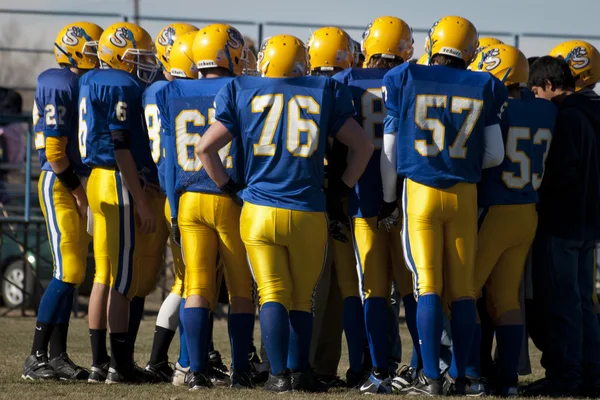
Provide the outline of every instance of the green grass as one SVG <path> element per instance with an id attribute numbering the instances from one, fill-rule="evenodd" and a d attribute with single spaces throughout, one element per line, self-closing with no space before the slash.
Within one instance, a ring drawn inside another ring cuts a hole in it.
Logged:
<path id="1" fill-rule="evenodd" d="M 25 381 L 21 379 L 22 368 L 25 358 L 29 354 L 35 321 L 34 317 L 21 317 L 13 316 L 0 319 L 0 398 L 14 399 L 59 398 L 127 398 L 144 400 L 165 399 L 180 399 L 206 397 L 217 399 L 253 400 L 282 398 L 259 390 L 251 391 L 241 391 L 223 388 L 191 393 L 186 388 L 176 387 L 169 384 L 134 386 L 99 385 L 83 383 L 70 383 L 54 382 L 46 383 Z M 88 368 L 91 364 L 90 346 L 86 318 L 72 319 L 69 335 L 69 352 L 72 359 L 77 363 Z M 136 349 L 136 361 L 141 365 L 145 365 L 150 353 L 154 328 L 154 318 L 146 318 L 142 323 Z M 216 347 L 225 358 L 226 365 L 230 362 L 230 353 L 226 322 L 222 320 L 215 322 L 214 338 Z M 531 344 L 530 349 L 534 374 L 521 378 L 523 382 L 539 378 L 544 373 L 539 366 L 539 352 Z M 362 397 L 357 393 L 342 390 L 317 397 L 324 399 L 346 399 Z M 403 342 L 403 361 L 409 360 L 411 348 L 408 333 L 403 324 L 401 331 Z M 348 365 L 345 346 L 339 368 L 339 374 L 343 377 Z M 176 360 L 179 347 L 177 335 L 171 347 L 170 356 L 171 361 Z M 314 395 L 288 394 L 295 399 L 316 397 Z M 150 308 L 156 310 L 159 304 L 155 302 Z M 255 336 L 257 343 L 259 336 L 258 330 Z"/>

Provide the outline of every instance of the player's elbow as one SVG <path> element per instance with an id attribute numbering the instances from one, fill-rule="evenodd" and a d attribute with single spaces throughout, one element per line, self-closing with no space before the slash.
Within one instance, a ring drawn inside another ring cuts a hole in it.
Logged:
<path id="1" fill-rule="evenodd" d="M 206 156 L 209 152 L 210 147 L 208 145 L 207 141 L 205 140 L 200 139 L 199 142 L 196 147 L 196 151 L 195 153 L 198 158 L 201 159 Z"/>
<path id="2" fill-rule="evenodd" d="M 502 133 L 499 125 L 485 127 L 485 150 L 482 168 L 485 169 L 495 167 L 502 163 L 505 155 L 503 138 L 502 137 Z"/>
<path id="3" fill-rule="evenodd" d="M 491 168 L 495 167 L 499 165 L 503 162 L 504 156 L 505 155 L 503 147 L 498 146 L 498 147 L 490 149 L 490 151 L 486 153 L 483 163 L 483 169 Z"/>

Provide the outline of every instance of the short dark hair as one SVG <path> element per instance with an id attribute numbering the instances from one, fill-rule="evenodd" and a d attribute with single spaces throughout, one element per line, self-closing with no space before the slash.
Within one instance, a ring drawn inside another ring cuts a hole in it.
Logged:
<path id="1" fill-rule="evenodd" d="M 576 80 L 573 76 L 567 62 L 561 57 L 543 56 L 534 62 L 530 71 L 528 86 L 530 88 L 536 86 L 541 87 L 545 87 L 545 82 L 549 81 L 553 88 L 556 88 L 564 90 L 575 90 Z"/>
<path id="2" fill-rule="evenodd" d="M 430 65 L 436 64 L 458 69 L 466 69 L 466 65 L 464 60 L 456 57 L 450 56 L 443 54 L 436 54 L 431 57 Z"/>
<path id="3" fill-rule="evenodd" d="M 527 58 L 528 64 L 530 68 L 531 68 L 534 63 L 541 57 L 538 56 L 535 56 Z"/>
<path id="4" fill-rule="evenodd" d="M 378 55 L 373 55 L 365 67 L 369 68 L 391 69 L 401 64 L 405 61 L 400 57 L 390 58 L 385 58 Z"/>

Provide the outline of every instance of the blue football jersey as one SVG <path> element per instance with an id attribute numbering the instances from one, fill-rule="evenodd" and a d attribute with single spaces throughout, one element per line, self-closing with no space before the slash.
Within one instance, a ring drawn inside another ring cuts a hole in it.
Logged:
<path id="1" fill-rule="evenodd" d="M 131 74 L 124 71 L 112 69 L 100 69 L 89 72 L 80 78 L 79 111 L 80 118 L 79 131 L 80 150 L 84 163 L 91 167 L 116 167 L 111 131 L 118 130 L 125 130 L 130 132 L 130 149 L 141 178 L 151 182 L 158 183 L 158 175 L 155 163 L 152 158 L 148 136 L 145 131 L 142 104 L 142 96 L 145 88 L 144 84 Z"/>
<path id="2" fill-rule="evenodd" d="M 325 211 L 324 178 L 324 160 L 327 136 L 335 136 L 345 121 L 354 115 L 351 93 L 345 85 L 326 77 L 268 78 L 241 76 L 227 84 L 218 94 L 215 100 L 217 120 L 224 124 L 234 137 L 241 139 L 244 153 L 244 169 L 246 188 L 240 193 L 244 200 L 257 205 L 304 211 Z"/>
<path id="3" fill-rule="evenodd" d="M 37 85 L 33 110 L 33 120 L 35 136 L 35 145 L 39 155 L 42 170 L 53 171 L 46 158 L 45 145 L 45 138 L 50 137 L 67 137 L 66 155 L 75 171 L 79 176 L 89 176 L 90 169 L 84 165 L 81 159 L 78 142 L 78 116 L 77 109 L 79 89 L 79 77 L 67 68 L 61 69 L 56 68 L 47 70 L 39 75 Z"/>
<path id="4" fill-rule="evenodd" d="M 478 189 L 478 202 L 480 207 L 487 207 L 495 205 L 528 204 L 538 202 L 537 190 L 541 184 L 543 176 L 545 160 L 549 150 L 554 129 L 557 111 L 555 106 L 549 101 L 541 99 L 530 99 L 524 100 L 510 99 L 501 124 L 504 143 L 506 151 L 503 163 L 499 166 L 484 170 L 482 180 Z"/>
<path id="5" fill-rule="evenodd" d="M 406 63 L 391 70 L 385 75 L 383 84 L 384 88 L 385 105 L 388 111 L 384 127 L 386 133 L 397 132 L 397 170 L 399 175 L 428 186 L 439 188 L 447 188 L 461 182 L 476 183 L 480 181 L 484 149 L 484 128 L 499 123 L 507 98 L 507 89 L 499 80 L 490 74 L 457 69 L 444 66 L 428 66 Z"/>
<path id="6" fill-rule="evenodd" d="M 233 79 L 228 77 L 196 80 L 176 80 L 168 84 L 156 93 L 156 100 L 167 156 L 167 161 L 165 167 L 165 184 L 170 203 L 173 217 L 177 215 L 177 206 L 176 195 L 186 191 L 218 194 L 222 193 L 203 168 L 200 160 L 195 153 L 198 140 L 215 120 L 214 100 L 216 95 L 221 88 Z M 243 166 L 242 154 L 238 154 L 238 141 L 235 140 L 220 151 L 220 154 L 228 173 L 236 182 L 241 182 L 241 170 Z"/>
<path id="7" fill-rule="evenodd" d="M 386 112 L 383 102 L 381 88 L 384 75 L 390 70 L 373 68 L 361 69 L 350 68 L 337 74 L 332 78 L 348 86 L 351 91 L 356 113 L 354 118 L 363 128 L 367 134 L 371 136 L 374 146 L 374 152 L 365 171 L 355 186 L 354 191 L 349 197 L 349 216 L 367 218 L 377 215 L 383 200 L 383 193 L 380 166 L 380 162 L 383 134 L 383 124 Z"/>
<path id="8" fill-rule="evenodd" d="M 162 192 L 166 193 L 164 182 L 164 145 L 161 140 L 161 128 L 157 105 L 156 102 L 156 93 L 163 88 L 169 83 L 167 80 L 158 80 L 149 86 L 144 92 L 142 99 L 142 103 L 145 119 L 145 124 L 149 140 L 152 158 L 157 167 L 158 177 L 159 182 Z"/>

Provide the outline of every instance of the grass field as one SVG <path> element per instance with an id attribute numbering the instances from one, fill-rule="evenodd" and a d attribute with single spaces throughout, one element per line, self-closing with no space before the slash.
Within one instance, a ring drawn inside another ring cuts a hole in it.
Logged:
<path id="1" fill-rule="evenodd" d="M 206 397 L 217 399 L 254 400 L 269 398 L 281 398 L 261 391 L 240 391 L 222 388 L 192 393 L 185 388 L 175 387 L 169 384 L 134 386 L 96 385 L 84 383 L 48 383 L 26 382 L 21 379 L 22 366 L 25 358 L 29 354 L 35 321 L 34 317 L 13 317 L 0 318 L 0 391 L 0 398 L 20 399 L 55 398 L 125 398 L 151 400 L 156 399 L 180 399 Z M 89 368 L 91 361 L 87 322 L 86 318 L 72 319 L 69 335 L 69 354 L 76 363 Z M 151 349 L 154 326 L 154 317 L 147 317 L 142 323 L 136 349 L 136 362 L 145 366 Z M 226 322 L 222 320 L 215 322 L 214 338 L 216 347 L 225 358 L 226 365 L 230 363 L 230 353 Z M 539 353 L 531 344 L 530 349 L 534 374 L 521 379 L 523 383 L 541 377 L 542 373 L 539 366 Z M 324 399 L 340 399 L 361 398 L 358 393 L 339 390 L 335 392 L 317 396 Z M 403 361 L 410 360 L 410 338 L 403 324 L 402 331 L 403 347 Z M 176 360 L 179 347 L 177 337 L 171 347 L 170 360 Z M 344 376 L 347 366 L 345 348 L 339 368 L 340 376 Z M 296 399 L 316 397 L 314 395 L 288 394 Z M 258 342 L 259 335 L 258 330 L 255 336 Z"/>

